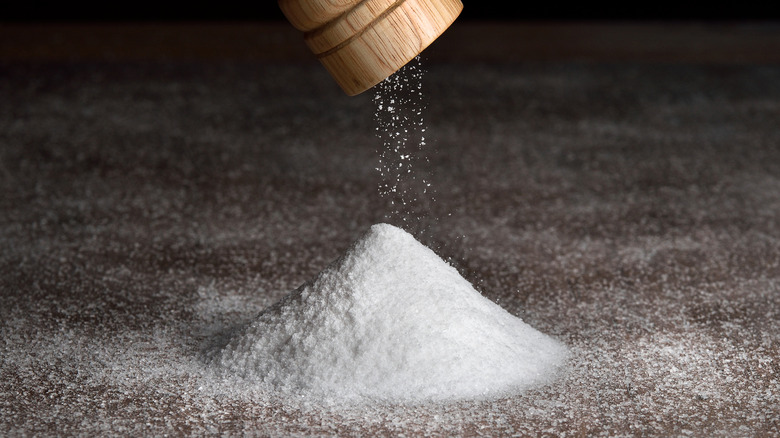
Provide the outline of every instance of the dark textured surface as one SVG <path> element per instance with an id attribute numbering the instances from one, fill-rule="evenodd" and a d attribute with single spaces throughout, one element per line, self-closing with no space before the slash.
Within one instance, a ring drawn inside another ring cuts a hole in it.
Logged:
<path id="1" fill-rule="evenodd" d="M 251 62 L 2 62 L 0 72 L 0 434 L 58 435 L 111 433 L 129 435 L 234 434 L 265 435 L 617 435 L 773 436 L 780 433 L 780 228 L 780 66 L 608 63 L 427 64 L 425 86 L 430 160 L 436 199 L 423 205 L 432 226 L 425 242 L 450 259 L 484 294 L 535 327 L 564 341 L 573 351 L 570 370 L 557 384 L 504 400 L 431 406 L 348 408 L 312 406 L 262 393 L 249 394 L 210 378 L 200 358 L 200 351 L 315 274 L 389 209 L 378 193 L 372 96 L 344 97 L 318 65 Z"/>

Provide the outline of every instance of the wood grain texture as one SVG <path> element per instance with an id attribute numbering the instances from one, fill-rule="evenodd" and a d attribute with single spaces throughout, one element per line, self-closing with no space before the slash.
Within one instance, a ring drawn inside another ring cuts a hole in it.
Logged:
<path id="1" fill-rule="evenodd" d="M 290 23 L 297 29 L 306 32 L 317 28 L 333 20 L 352 9 L 363 0 L 279 0 L 278 4 L 283 13 Z"/>
<path id="2" fill-rule="evenodd" d="M 298 29 L 307 29 L 303 39 L 347 95 L 356 95 L 370 88 L 396 71 L 420 53 L 451 25 L 464 8 L 460 0 L 362 0 L 351 5 L 330 0 L 318 2 L 310 0 L 280 0 L 280 6 L 291 23 Z M 317 27 L 311 27 L 328 17 L 333 18 Z M 354 7 L 345 10 L 345 5 Z"/>
<path id="3" fill-rule="evenodd" d="M 383 15 L 391 12 L 397 7 L 403 4 L 404 0 L 364 0 L 352 9 L 333 20 L 318 28 L 306 33 L 304 37 L 306 43 L 313 53 L 321 55 L 335 49 L 360 33 L 364 31 Z"/>

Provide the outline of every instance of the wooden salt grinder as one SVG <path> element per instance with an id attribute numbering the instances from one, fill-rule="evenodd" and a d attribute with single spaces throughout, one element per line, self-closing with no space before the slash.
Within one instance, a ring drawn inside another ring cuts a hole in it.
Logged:
<path id="1" fill-rule="evenodd" d="M 372 87 L 395 72 L 424 50 L 457 18 L 463 7 L 461 0 L 278 0 L 281 10 L 294 27 L 304 32 L 304 41 L 344 91 L 350 96 L 358 94 Z"/>

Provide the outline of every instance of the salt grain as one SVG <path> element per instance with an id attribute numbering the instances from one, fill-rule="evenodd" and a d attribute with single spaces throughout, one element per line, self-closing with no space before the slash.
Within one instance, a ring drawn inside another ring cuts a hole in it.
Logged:
<path id="1" fill-rule="evenodd" d="M 376 400 L 395 402 L 495 397 L 550 382 L 568 355 L 564 345 L 531 327 L 481 295 L 451 266 L 405 231 L 388 224 L 378 224 L 373 226 L 343 255 L 314 278 L 264 311 L 245 329 L 234 337 L 215 359 L 218 368 L 243 379 L 248 384 L 287 394 L 336 400 Z"/>

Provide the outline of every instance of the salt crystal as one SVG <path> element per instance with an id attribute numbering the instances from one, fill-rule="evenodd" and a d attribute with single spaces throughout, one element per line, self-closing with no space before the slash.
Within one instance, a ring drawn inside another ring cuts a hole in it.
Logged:
<path id="1" fill-rule="evenodd" d="M 378 224 L 371 227 L 347 252 L 312 279 L 264 311 L 217 355 L 216 364 L 227 373 L 241 377 L 248 384 L 287 394 L 334 400 L 374 400 L 398 402 L 496 397 L 551 382 L 569 354 L 564 345 L 533 328 L 484 297 L 450 265 L 402 229 L 386 224 Z"/>

